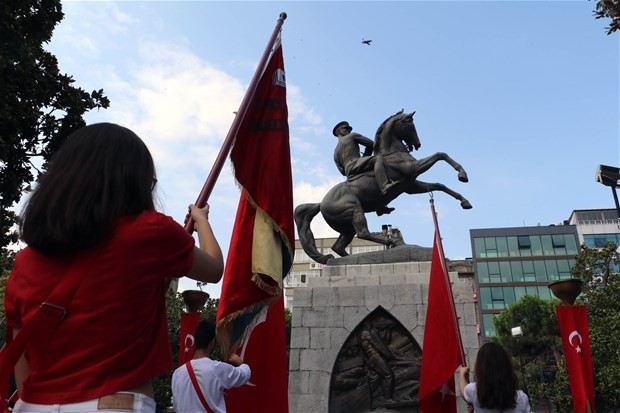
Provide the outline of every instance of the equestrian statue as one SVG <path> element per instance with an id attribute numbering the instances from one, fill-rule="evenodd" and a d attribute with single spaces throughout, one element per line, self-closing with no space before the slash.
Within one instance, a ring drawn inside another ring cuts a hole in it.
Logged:
<path id="1" fill-rule="evenodd" d="M 323 255 L 317 249 L 315 239 L 310 227 L 312 219 L 320 212 L 328 225 L 340 234 L 331 249 L 342 257 L 348 255 L 346 248 L 355 236 L 391 247 L 395 244 L 395 239 L 379 233 L 370 233 L 364 213 L 375 212 L 379 215 L 388 214 L 394 210 L 386 205 L 403 193 L 416 194 L 441 191 L 459 200 L 463 210 L 472 208 L 470 202 L 460 194 L 440 183 L 429 183 L 418 180 L 418 176 L 430 169 L 437 161 L 444 160 L 458 172 L 458 181 L 468 182 L 467 172 L 445 152 L 438 152 L 426 158 L 416 159 L 411 155 L 412 149 L 418 150 L 421 146 L 413 120 L 414 112 L 407 114 L 402 110 L 388 118 L 380 125 L 375 135 L 374 142 L 358 133 L 353 132 L 348 122 L 344 121 L 337 124 L 332 133 L 339 139 L 334 154 L 334 160 L 339 170 L 347 179 L 331 188 L 320 202 L 297 205 L 294 214 L 300 242 L 307 255 L 317 262 L 325 264 L 333 255 Z M 364 152 L 360 155 L 360 145 L 364 147 Z"/>

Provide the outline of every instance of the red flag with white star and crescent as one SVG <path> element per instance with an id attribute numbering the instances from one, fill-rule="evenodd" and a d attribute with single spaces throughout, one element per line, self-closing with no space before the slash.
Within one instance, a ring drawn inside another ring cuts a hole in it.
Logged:
<path id="1" fill-rule="evenodd" d="M 584 306 L 556 306 L 556 311 L 563 345 L 572 397 L 573 401 L 574 413 L 593 412 L 595 407 L 594 402 L 594 387 L 587 314 L 587 308 Z"/>

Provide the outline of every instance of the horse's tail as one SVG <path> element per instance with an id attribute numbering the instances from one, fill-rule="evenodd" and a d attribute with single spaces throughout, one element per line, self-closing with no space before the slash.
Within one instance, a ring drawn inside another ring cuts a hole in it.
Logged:
<path id="1" fill-rule="evenodd" d="M 316 242 L 310 226 L 312 220 L 320 211 L 320 203 L 306 203 L 295 207 L 294 216 L 300 242 L 304 250 L 308 256 L 318 262 L 325 264 L 326 258 L 316 249 Z"/>

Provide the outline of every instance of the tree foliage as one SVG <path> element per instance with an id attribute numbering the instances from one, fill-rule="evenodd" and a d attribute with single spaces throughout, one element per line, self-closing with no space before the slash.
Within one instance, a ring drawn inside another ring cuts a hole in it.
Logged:
<path id="1" fill-rule="evenodd" d="M 617 412 L 620 405 L 620 350 L 620 337 L 617 333 L 620 329 L 620 275 L 618 271 L 620 260 L 617 244 L 609 242 L 600 248 L 589 248 L 582 245 L 571 270 L 572 276 L 584 281 L 582 293 L 574 304 L 587 307 L 595 389 L 596 411 L 602 413 Z M 550 401 L 554 412 L 568 412 L 573 410 L 573 406 L 568 377 L 554 306 L 558 304 L 557 300 L 547 301 L 535 297 L 527 296 L 509 307 L 496 317 L 495 324 L 498 334 L 498 341 L 513 353 L 519 376 L 524 373 L 530 398 L 535 401 L 541 397 Z M 510 328 L 518 325 L 522 326 L 523 332 L 522 338 L 511 337 Z"/>
<path id="2" fill-rule="evenodd" d="M 607 34 L 609 35 L 620 29 L 620 0 L 601 0 L 597 2 L 595 11 L 594 12 L 595 19 L 608 18 L 611 20 L 607 29 Z"/>
<path id="3" fill-rule="evenodd" d="M 493 321 L 498 335 L 496 340 L 512 354 L 516 372 L 520 379 L 520 385 L 528 394 L 532 401 L 550 398 L 548 382 L 553 381 L 553 377 L 557 360 L 561 351 L 562 345 L 554 307 L 560 302 L 556 300 L 544 300 L 536 296 L 526 295 L 500 313 Z M 513 336 L 511 330 L 515 327 L 521 327 L 522 335 Z"/>
<path id="4" fill-rule="evenodd" d="M 17 234 L 12 229 L 18 217 L 11 209 L 19 200 L 34 178 L 35 158 L 40 158 L 43 165 L 61 145 L 73 130 L 85 125 L 83 118 L 84 113 L 95 108 L 108 108 L 109 102 L 102 89 L 89 92 L 74 86 L 75 80 L 69 75 L 60 73 L 57 58 L 44 49 L 44 45 L 50 41 L 54 28 L 64 18 L 60 0 L 3 0 L 0 4 L 0 249 L 17 240 Z"/>

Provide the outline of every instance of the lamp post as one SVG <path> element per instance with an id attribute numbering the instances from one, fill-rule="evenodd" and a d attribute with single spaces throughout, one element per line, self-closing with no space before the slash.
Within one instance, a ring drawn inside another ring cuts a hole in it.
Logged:
<path id="1" fill-rule="evenodd" d="M 620 177 L 620 168 L 603 165 L 598 165 L 595 178 L 596 182 L 599 182 L 606 186 L 611 187 L 612 193 L 614 198 L 616 209 L 618 213 L 618 217 L 620 220 L 620 205 L 617 193 L 617 188 L 620 187 L 619 183 Z"/>
<path id="2" fill-rule="evenodd" d="M 523 335 L 523 331 L 521 326 L 511 328 L 511 335 L 514 337 L 518 344 L 518 348 L 520 367 L 520 371 L 522 376 L 523 382 L 523 389 L 527 394 L 527 385 L 526 376 L 524 372 L 523 360 L 522 355 L 520 337 L 524 336 Z"/>
<path id="3" fill-rule="evenodd" d="M 590 347 L 589 332 L 586 306 L 574 306 L 577 296 L 581 293 L 583 282 L 579 279 L 574 278 L 560 280 L 549 283 L 548 287 L 554 295 L 562 301 L 563 305 L 555 306 L 562 339 L 568 375 L 575 411 L 590 413 L 594 411 L 594 384 Z"/>

